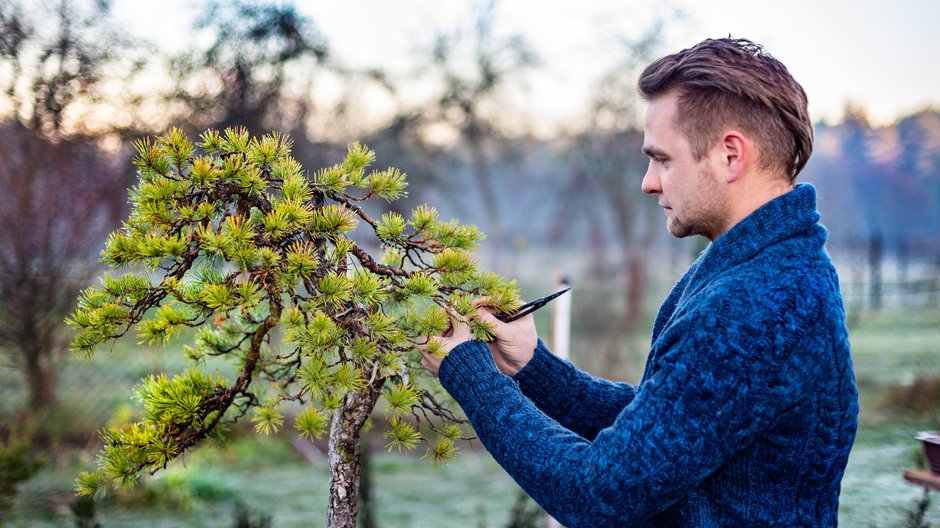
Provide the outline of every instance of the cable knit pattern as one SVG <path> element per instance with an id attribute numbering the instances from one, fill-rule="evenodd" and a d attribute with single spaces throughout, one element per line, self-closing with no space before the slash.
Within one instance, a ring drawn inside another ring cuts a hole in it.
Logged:
<path id="1" fill-rule="evenodd" d="M 857 427 L 858 403 L 837 276 L 823 248 L 827 233 L 818 223 L 813 187 L 805 184 L 765 205 L 712 243 L 674 288 L 662 306 L 654 324 L 652 344 L 642 381 L 635 387 L 594 378 L 548 352 L 540 341 L 531 362 L 512 379 L 499 372 L 485 343 L 471 340 L 456 347 L 440 365 L 440 382 L 462 407 L 485 447 L 525 491 L 557 519 L 568 527 L 641 526 L 685 527 L 836 526 L 840 483 Z"/>

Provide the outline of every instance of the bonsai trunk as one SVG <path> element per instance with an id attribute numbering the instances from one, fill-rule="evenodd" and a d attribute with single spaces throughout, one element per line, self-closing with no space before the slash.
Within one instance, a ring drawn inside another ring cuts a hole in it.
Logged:
<path id="1" fill-rule="evenodd" d="M 328 517 L 328 528 L 356 528 L 359 503 L 360 451 L 360 433 L 365 422 L 377 402 L 384 380 L 379 380 L 373 385 L 368 385 L 359 391 L 350 393 L 346 396 L 343 406 L 334 413 L 330 430 L 328 454 L 331 472 Z"/>

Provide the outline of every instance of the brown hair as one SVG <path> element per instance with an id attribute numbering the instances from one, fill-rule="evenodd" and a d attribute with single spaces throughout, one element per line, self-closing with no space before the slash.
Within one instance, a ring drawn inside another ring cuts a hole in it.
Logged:
<path id="1" fill-rule="evenodd" d="M 648 101 L 673 90 L 679 90 L 676 125 L 687 135 L 695 160 L 701 160 L 718 139 L 723 128 L 732 124 L 753 135 L 760 153 L 760 165 L 764 170 L 783 170 L 792 182 L 808 161 L 812 151 L 813 129 L 808 112 L 806 94 L 783 64 L 765 52 L 761 46 L 745 39 L 707 39 L 692 47 L 657 60 L 645 68 L 638 81 L 640 95 Z"/>

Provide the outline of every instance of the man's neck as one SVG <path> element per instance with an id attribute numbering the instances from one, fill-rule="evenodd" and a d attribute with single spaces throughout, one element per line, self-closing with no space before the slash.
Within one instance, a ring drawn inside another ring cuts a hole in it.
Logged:
<path id="1" fill-rule="evenodd" d="M 725 229 L 714 238 L 719 237 L 767 203 L 793 190 L 795 184 L 781 177 L 767 174 L 755 174 L 750 178 L 742 180 L 740 185 L 731 187 L 728 203 L 728 214 L 726 218 Z"/>

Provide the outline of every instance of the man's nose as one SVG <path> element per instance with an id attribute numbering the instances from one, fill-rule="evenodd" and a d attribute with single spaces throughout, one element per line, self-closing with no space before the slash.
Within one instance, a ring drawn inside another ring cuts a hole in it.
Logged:
<path id="1" fill-rule="evenodd" d="M 651 164 L 643 178 L 641 185 L 642 192 L 649 194 L 657 194 L 661 192 L 659 177 L 655 175 Z"/>

